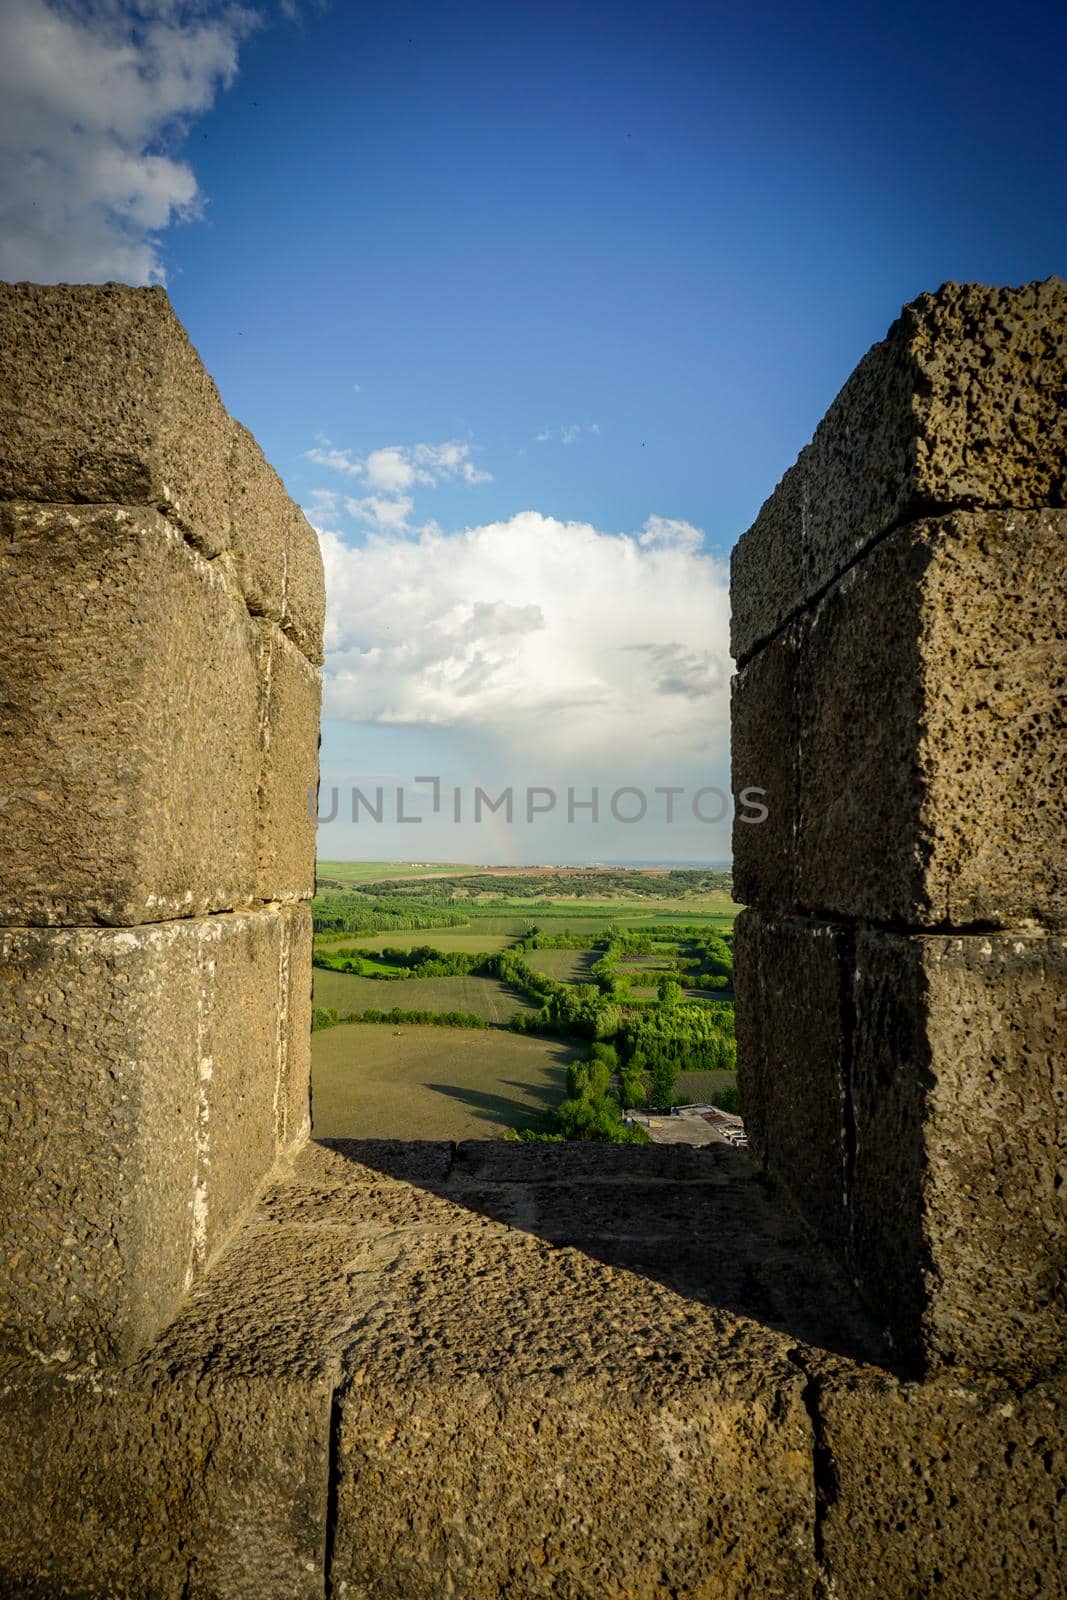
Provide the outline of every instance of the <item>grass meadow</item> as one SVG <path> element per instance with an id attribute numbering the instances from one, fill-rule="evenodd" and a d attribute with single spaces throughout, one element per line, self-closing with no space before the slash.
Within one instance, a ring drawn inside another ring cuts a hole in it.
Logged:
<path id="1" fill-rule="evenodd" d="M 562 1041 L 521 1036 L 495 1030 L 485 1032 L 410 1025 L 348 1024 L 317 1031 L 312 1037 L 313 1131 L 316 1137 L 423 1139 L 489 1139 L 501 1137 L 508 1128 L 531 1123 L 543 1109 L 558 1104 L 565 1094 L 566 1067 L 579 1053 Z M 375 985 L 394 993 L 401 985 Z"/>
<path id="2" fill-rule="evenodd" d="M 589 982 L 589 968 L 599 956 L 598 951 L 555 949 L 535 949 L 527 952 L 525 959 L 535 971 L 556 981 L 569 982 Z"/>
<path id="3" fill-rule="evenodd" d="M 315 1005 L 343 1013 L 371 1009 L 390 1010 L 394 1008 L 439 1012 L 462 1011 L 483 1017 L 490 1022 L 506 1022 L 519 1011 L 535 1009 L 531 1002 L 494 979 L 469 975 L 382 981 L 351 974 L 314 968 L 313 1000 Z"/>

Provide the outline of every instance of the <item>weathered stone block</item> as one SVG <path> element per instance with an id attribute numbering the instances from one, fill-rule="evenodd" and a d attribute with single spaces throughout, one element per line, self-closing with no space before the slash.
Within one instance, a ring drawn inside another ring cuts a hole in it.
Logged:
<path id="1" fill-rule="evenodd" d="M 318 734 L 321 692 L 320 673 L 273 623 L 257 620 L 260 691 L 260 763 L 258 788 L 257 895 L 262 899 L 310 898 L 315 888 L 316 800 L 318 777 Z"/>
<path id="2" fill-rule="evenodd" d="M 848 1088 L 849 1052 L 847 992 L 850 980 L 852 931 L 838 924 L 770 918 L 750 909 L 740 914 L 735 925 L 734 945 L 738 1082 L 752 1156 L 783 1185 L 802 1214 L 832 1249 L 844 1259 L 848 1236 L 847 1199 L 852 1142 Z"/>
<path id="3" fill-rule="evenodd" d="M 258 688 L 254 626 L 219 567 L 190 548 L 172 525 L 154 512 L 113 506 L 59 507 L 21 503 L 0 507 L 6 616 L 0 646 L 7 770 L 0 805 L 0 921 L 11 923 L 138 923 L 239 905 L 250 901 L 255 886 Z"/>
<path id="4" fill-rule="evenodd" d="M 285 937 L 284 954 L 285 1010 L 280 1041 L 281 1058 L 279 1112 L 276 1122 L 276 1142 L 280 1152 L 302 1143 L 309 1136 L 311 1123 L 311 1050 L 313 926 L 310 908 L 306 906 L 285 907 L 282 914 Z"/>
<path id="5" fill-rule="evenodd" d="M 216 390 L 161 287 L 135 288 L 114 284 L 99 286 L 42 285 L 0 284 L 0 498 L 61 502 L 114 502 L 155 507 L 177 522 L 212 556 L 230 544 L 230 423 Z"/>
<path id="6" fill-rule="evenodd" d="M 231 422 L 232 438 L 227 502 L 232 514 L 232 550 L 239 581 L 251 612 L 279 622 L 284 610 L 286 551 L 289 524 L 294 508 L 275 469 L 269 465 L 253 435 L 241 423 Z"/>
<path id="7" fill-rule="evenodd" d="M 6 1342 L 56 1361 L 72 1353 L 125 1360 L 143 1346 L 176 1305 L 183 1291 L 252 1203 L 286 1133 L 281 1107 L 279 984 L 286 915 L 268 909 L 122 930 L 11 929 L 0 932 L 0 1192 L 4 1199 L 0 1322 Z"/>
<path id="8" fill-rule="evenodd" d="M 1064 1114 L 1063 1040 L 1067 1026 L 1067 940 L 1037 933 L 923 937 L 866 930 L 856 935 L 855 1038 L 851 1091 L 856 1130 L 852 1189 L 852 1274 L 902 1352 L 931 1363 L 1028 1376 L 1056 1369 L 1067 1354 L 1064 1315 L 1067 1250 L 1059 1170 Z"/>
<path id="9" fill-rule="evenodd" d="M 282 627 L 312 664 L 322 663 L 326 602 L 323 560 L 317 535 L 299 508 L 293 505 L 290 517 L 286 547 L 286 580 Z"/>
<path id="10" fill-rule="evenodd" d="M 1067 597 L 1061 581 L 1067 552 L 1067 511 L 959 514 L 899 529 L 833 586 L 810 619 L 800 655 L 800 812 L 797 836 L 797 895 L 805 910 L 920 926 L 1063 919 L 1067 912 L 1067 874 L 1061 842 L 1067 827 L 1067 761 L 1065 747 Z M 745 670 L 762 682 L 784 644 L 777 641 Z M 771 768 L 777 772 L 782 737 L 775 721 L 768 722 Z M 769 865 L 753 887 L 769 898 L 776 885 Z M 760 724 L 755 724 L 750 743 L 759 751 Z"/>
<path id="11" fill-rule="evenodd" d="M 322 1600 L 324 1571 L 331 1384 L 278 1373 L 229 1373 L 208 1335 L 192 1358 L 175 1369 L 153 1361 L 124 1374 L 48 1372 L 8 1363 L 0 1372 L 0 1592 L 33 1600 L 81 1600 L 104 1595 L 114 1600 L 278 1600 Z"/>
<path id="12" fill-rule="evenodd" d="M 803 1402 L 803 1374 L 787 1359 L 788 1340 L 748 1322 L 736 1343 L 720 1337 L 713 1307 L 698 1306 L 645 1277 L 600 1266 L 577 1250 L 554 1250 L 512 1231 L 490 1238 L 469 1230 L 434 1240 L 410 1236 L 383 1280 L 388 1290 L 351 1334 L 346 1359 L 350 1379 L 338 1397 L 336 1528 L 331 1572 L 333 1594 L 393 1600 L 452 1592 L 530 1600 L 535 1596 L 810 1595 L 814 1589 L 809 1421 Z"/>
<path id="13" fill-rule="evenodd" d="M 1062 1382 L 1039 1385 L 1027 1392 L 964 1389 L 959 1383 L 900 1384 L 859 1372 L 818 1387 L 819 1439 L 832 1473 L 820 1522 L 820 1553 L 828 1592 L 855 1600 L 915 1600 L 935 1594 L 945 1600 L 999 1600 L 1003 1596 L 1042 1596 L 1058 1593 L 1062 1581 L 1063 1489 L 1066 1475 L 1067 1399 Z"/>
<path id="14" fill-rule="evenodd" d="M 733 558 L 733 654 L 741 662 L 886 530 L 934 509 L 1063 506 L 1067 499 L 1067 283 L 1056 277 L 1014 289 L 951 283 L 914 301 L 854 371 L 804 450 L 741 541 Z"/>
<path id="15" fill-rule="evenodd" d="M 731 704 L 732 785 L 734 796 L 733 851 L 733 895 L 738 902 L 786 914 L 796 909 L 795 863 L 798 804 L 801 708 L 796 687 L 806 624 L 803 619 L 787 627 L 749 662 L 733 680 Z M 767 810 L 760 821 L 756 801 Z M 762 791 L 749 794 L 749 804 L 742 800 L 743 792 Z"/>

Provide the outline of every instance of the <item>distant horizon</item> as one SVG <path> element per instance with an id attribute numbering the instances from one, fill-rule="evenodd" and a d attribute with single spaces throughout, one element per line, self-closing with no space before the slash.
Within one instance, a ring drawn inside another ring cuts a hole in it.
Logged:
<path id="1" fill-rule="evenodd" d="M 516 863 L 500 861 L 463 862 L 425 858 L 400 857 L 388 859 L 373 857 L 335 856 L 316 860 L 357 865 L 392 865 L 404 861 L 411 866 L 458 866 L 491 869 L 503 868 L 515 872 L 549 867 L 602 868 L 655 869 L 661 867 L 677 867 L 698 870 L 705 868 L 732 870 L 732 859 L 718 859 L 664 858 L 654 859 L 544 860 Z"/>

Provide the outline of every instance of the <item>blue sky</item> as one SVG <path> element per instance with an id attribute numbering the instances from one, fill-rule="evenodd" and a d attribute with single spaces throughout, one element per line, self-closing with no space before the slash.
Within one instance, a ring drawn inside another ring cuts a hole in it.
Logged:
<path id="1" fill-rule="evenodd" d="M 730 547 L 806 440 L 850 370 L 910 297 L 951 277 L 1015 283 L 1065 270 L 1067 148 L 1060 81 L 1067 25 L 1058 6 L 787 6 L 402 3 L 237 7 L 6 0 L 2 20 L 2 275 L 47 279 L 162 278 L 229 407 L 249 425 L 323 534 L 332 591 L 323 778 L 391 789 L 424 773 L 461 788 L 546 785 L 561 795 L 556 811 L 532 824 L 457 826 L 421 801 L 419 826 L 324 826 L 323 854 L 479 860 L 723 858 L 729 828 L 650 808 L 641 824 L 566 822 L 566 793 L 634 786 L 728 787 L 725 561 Z"/>

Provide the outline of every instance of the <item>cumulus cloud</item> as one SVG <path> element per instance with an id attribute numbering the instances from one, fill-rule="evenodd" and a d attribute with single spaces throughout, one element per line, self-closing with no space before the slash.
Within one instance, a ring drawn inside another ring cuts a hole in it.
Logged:
<path id="1" fill-rule="evenodd" d="M 645 747 L 655 758 L 705 751 L 713 734 L 726 728 L 728 713 L 728 572 L 724 563 L 698 552 L 699 529 L 654 517 L 639 536 L 612 535 L 585 523 L 563 522 L 530 511 L 448 536 L 433 526 L 408 537 L 374 532 L 356 549 L 335 532 L 321 531 L 329 597 L 325 714 L 353 722 L 475 729 L 532 758 Z"/>
<path id="2" fill-rule="evenodd" d="M 246 7 L 170 0 L 5 0 L 0 17 L 0 277 L 48 282 L 121 280 L 140 283 L 164 281 L 159 233 L 172 222 L 198 216 L 203 201 L 194 172 L 175 152 L 188 119 L 207 110 L 236 74 L 240 43 L 258 21 Z"/>
<path id="3" fill-rule="evenodd" d="M 380 529 L 400 532 L 407 528 L 409 516 L 413 507 L 413 499 L 409 496 L 395 495 L 391 497 L 369 496 L 362 498 L 346 498 L 345 507 L 350 515 L 367 524 Z"/>
<path id="4" fill-rule="evenodd" d="M 703 543 L 703 532 L 688 522 L 654 515 L 647 519 L 638 541 L 641 547 L 647 549 L 673 549 L 691 553 L 698 551 Z"/>

